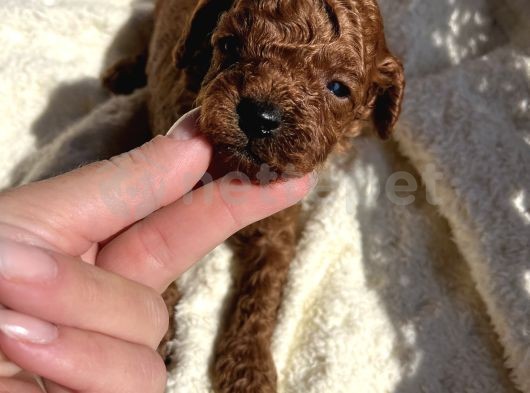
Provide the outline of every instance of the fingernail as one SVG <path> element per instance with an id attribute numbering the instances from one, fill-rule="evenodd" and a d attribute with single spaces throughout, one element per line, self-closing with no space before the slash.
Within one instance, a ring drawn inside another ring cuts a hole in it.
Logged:
<path id="1" fill-rule="evenodd" d="M 310 173 L 309 178 L 309 190 L 311 190 L 317 186 L 319 180 L 319 176 L 317 171 L 314 171 Z"/>
<path id="2" fill-rule="evenodd" d="M 167 136 L 179 140 L 184 141 L 189 140 L 196 136 L 198 132 L 197 119 L 200 112 L 200 107 L 192 110 L 181 117 L 171 128 L 166 135 Z"/>
<path id="3" fill-rule="evenodd" d="M 12 281 L 34 282 L 51 280 L 57 276 L 57 265 L 55 261 L 51 256 L 41 249 L 34 247 L 11 241 L 4 240 L 0 240 L 0 276 L 7 280 Z"/>
<path id="4" fill-rule="evenodd" d="M 55 340 L 58 335 L 57 327 L 54 325 L 32 317 L 9 310 L 0 310 L 0 331 L 12 339 L 37 344 L 46 344 Z"/>
<path id="5" fill-rule="evenodd" d="M 10 378 L 16 375 L 22 371 L 22 369 L 10 361 L 2 351 L 0 349 L 0 378 Z"/>
<path id="6" fill-rule="evenodd" d="M 13 377 L 18 374 L 23 370 L 15 364 L 7 360 L 3 360 L 1 355 L 0 358 L 0 378 L 9 378 Z"/>

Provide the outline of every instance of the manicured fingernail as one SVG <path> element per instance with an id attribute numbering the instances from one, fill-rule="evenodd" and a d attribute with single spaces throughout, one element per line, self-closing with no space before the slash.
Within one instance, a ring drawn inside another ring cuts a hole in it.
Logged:
<path id="1" fill-rule="evenodd" d="M 22 369 L 13 363 L 0 351 L 0 378 L 8 378 L 12 377 L 16 375 L 20 372 L 22 371 Z"/>
<path id="2" fill-rule="evenodd" d="M 28 342 L 36 344 L 46 344 L 55 340 L 58 335 L 57 327 L 47 322 L 13 311 L 3 309 L 5 310 L 0 310 L 0 331 L 9 337 L 15 340 Z"/>
<path id="3" fill-rule="evenodd" d="M 22 371 L 22 369 L 15 364 L 11 362 L 0 359 L 0 378 L 10 378 L 16 375 Z"/>
<path id="4" fill-rule="evenodd" d="M 171 128 L 166 135 L 177 140 L 184 141 L 189 140 L 196 136 L 198 132 L 197 119 L 200 112 L 200 107 L 192 110 L 181 117 Z"/>
<path id="5" fill-rule="evenodd" d="M 6 240 L 0 240 L 0 276 L 7 280 L 11 281 L 34 282 L 51 280 L 57 276 L 57 265 L 55 261 L 51 256 L 41 249 L 15 242 Z"/>
<path id="6" fill-rule="evenodd" d="M 314 171 L 310 173 L 309 178 L 309 188 L 310 190 L 316 187 L 318 183 L 319 179 L 319 176 L 317 171 Z"/>

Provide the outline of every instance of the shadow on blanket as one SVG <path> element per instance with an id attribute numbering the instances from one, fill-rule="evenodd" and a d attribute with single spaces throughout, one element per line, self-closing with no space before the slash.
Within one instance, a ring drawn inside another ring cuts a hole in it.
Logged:
<path id="1" fill-rule="evenodd" d="M 466 387 L 469 391 L 500 392 L 529 391 L 524 369 L 528 323 L 524 315 L 530 307 L 527 284 L 529 255 L 528 242 L 528 219 L 514 201 L 528 197 L 520 186 L 529 185 L 529 176 L 514 177 L 514 169 L 528 157 L 530 135 L 528 105 L 527 75 L 519 60 L 507 49 L 499 49 L 435 76 L 414 81 L 408 86 L 414 90 L 406 104 L 403 121 L 417 129 L 404 138 L 399 137 L 400 149 L 409 157 L 414 157 L 413 167 L 408 167 L 396 153 L 399 149 L 388 149 L 385 155 L 396 166 L 395 170 L 415 174 L 413 178 L 420 179 L 414 168 L 421 168 L 424 176 L 426 161 L 440 166 L 447 183 L 437 207 L 424 201 L 425 187 L 414 195 L 415 203 L 406 208 L 380 209 L 389 202 L 383 197 L 370 210 L 368 201 L 360 204 L 362 208 L 358 213 L 363 226 L 372 231 L 362 231 L 365 273 L 368 281 L 378 294 L 394 327 L 397 340 L 395 351 L 404 367 L 401 381 L 393 392 L 416 392 L 428 385 L 428 391 L 451 392 Z M 422 248 L 418 248 L 413 234 L 423 234 Z M 385 227 L 398 229 L 389 237 L 389 231 L 377 232 Z M 403 149 L 411 140 L 417 150 Z M 487 384 L 488 380 L 497 381 L 498 385 Z"/>
<path id="2" fill-rule="evenodd" d="M 483 301 L 476 289 L 470 269 L 453 240 L 453 235 L 448 222 L 428 200 L 426 190 L 420 175 L 406 157 L 401 155 L 396 143 L 385 145 L 384 154 L 388 167 L 378 169 L 378 157 L 371 162 L 369 157 L 366 164 L 375 166 L 381 180 L 380 189 L 385 190 L 384 180 L 392 173 L 408 173 L 418 184 L 417 191 L 403 193 L 402 198 L 414 197 L 414 203 L 404 206 L 389 206 L 394 203 L 382 192 L 376 201 L 368 200 L 371 196 L 362 191 L 364 184 L 358 184 L 360 201 L 356 212 L 360 225 L 363 268 L 367 284 L 376 293 L 394 331 L 394 346 L 391 354 L 401 366 L 401 378 L 391 392 L 396 393 L 421 392 L 452 392 L 467 387 L 470 392 L 517 392 L 503 363 L 504 353 Z M 481 386 L 484 374 L 498 382 L 499 386 Z M 477 358 L 491 361 L 476 362 Z"/>
<path id="3" fill-rule="evenodd" d="M 507 42 L 507 37 L 496 22 L 492 18 L 494 6 L 500 0 L 460 0 L 420 1 L 407 0 L 399 1 L 391 1 L 379 0 L 385 23 L 385 29 L 388 33 L 389 46 L 399 56 L 403 59 L 407 78 L 424 76 L 442 71 L 448 67 L 456 65 L 466 60 L 487 52 Z"/>
<path id="4" fill-rule="evenodd" d="M 60 83 L 50 95 L 47 106 L 43 112 L 32 124 L 31 132 L 35 137 L 35 145 L 36 151 L 26 157 L 12 170 L 10 186 L 16 186 L 26 182 L 39 180 L 60 174 L 91 162 L 111 157 L 138 146 L 150 138 L 150 134 L 145 107 L 136 99 L 133 106 L 138 113 L 131 113 L 132 118 L 126 123 L 119 123 L 120 114 L 112 113 L 104 110 L 96 113 L 102 120 L 94 119 L 94 110 L 109 100 L 111 96 L 102 86 L 99 78 L 86 78 L 77 81 Z M 152 28 L 152 0 L 134 0 L 132 6 L 133 10 L 128 20 L 120 29 L 105 52 L 102 68 L 104 70 L 118 59 L 129 53 L 133 53 L 149 39 Z M 88 124 L 87 116 L 96 122 L 101 128 L 90 127 L 88 131 L 79 125 Z M 126 101 L 115 97 L 116 105 L 109 107 L 119 109 L 119 104 Z"/>
<path id="5" fill-rule="evenodd" d="M 444 67 L 433 67 L 440 75 L 439 84 L 431 84 L 420 66 L 429 60 L 408 60 L 415 63 L 411 70 L 417 79 L 409 84 L 409 94 L 417 96 L 405 102 L 405 119 L 418 126 L 433 127 L 440 135 L 433 158 L 451 159 L 451 150 L 466 145 L 467 157 L 454 158 L 454 167 L 445 174 L 458 183 L 450 184 L 469 212 L 472 228 L 483 255 L 470 259 L 472 250 L 464 245 L 468 240 L 461 231 L 453 233 L 451 228 L 459 224 L 458 213 L 431 205 L 425 200 L 426 190 L 424 185 L 414 194 L 415 203 L 407 208 L 379 209 L 389 201 L 383 197 L 375 203 L 361 202 L 357 213 L 362 227 L 371 231 L 362 231 L 363 265 L 368 283 L 377 293 L 393 326 L 396 339 L 395 354 L 404 369 L 393 393 L 428 391 L 461 391 L 464 386 L 474 392 L 517 392 L 517 386 L 525 391 L 528 383 L 517 368 L 525 352 L 525 321 L 512 312 L 530 309 L 528 294 L 528 253 L 520 252 L 529 246 L 521 242 L 524 236 L 512 236 L 499 230 L 509 222 L 524 235 L 530 216 L 521 211 L 525 191 L 495 178 L 510 179 L 509 169 L 514 163 L 504 161 L 502 151 L 512 157 L 528 155 L 530 134 L 527 96 L 521 95 L 518 83 L 529 85 L 524 69 L 507 49 L 501 70 L 490 65 L 490 57 L 500 59 L 495 49 L 509 38 L 515 47 L 530 54 L 530 24 L 522 21 L 523 12 L 516 13 L 511 5 L 518 3 L 521 11 L 523 1 L 511 0 L 506 2 L 490 1 L 491 12 L 500 22 L 493 21 L 497 30 L 502 27 L 499 37 L 491 37 L 473 26 L 485 24 L 482 16 L 465 1 L 452 1 L 447 13 L 439 15 L 440 26 L 433 24 L 432 37 L 433 49 L 447 51 L 440 57 L 452 65 L 461 64 L 463 71 L 444 71 Z M 387 148 L 386 153 L 395 170 L 411 173 L 415 179 L 421 179 L 415 168 L 394 148 Z M 418 249 L 410 232 L 425 233 L 424 249 Z M 392 236 L 378 228 L 400 228 Z M 472 194 L 477 191 L 490 191 L 496 195 Z M 420 141 L 417 145 L 424 148 L 433 141 Z M 478 359 L 492 359 L 480 365 L 472 361 Z M 497 380 L 499 385 L 483 384 L 488 380 Z M 476 49 L 490 41 L 486 51 Z M 475 68 L 466 63 L 468 59 L 477 63 Z M 439 89 L 443 84 L 450 85 L 448 90 Z M 496 119 L 506 113 L 512 118 Z M 425 121 L 433 115 L 439 121 Z M 502 158 L 497 162 L 491 162 L 492 157 Z M 469 170 L 481 166 L 483 170 Z M 448 345 L 438 346 L 442 340 Z"/>

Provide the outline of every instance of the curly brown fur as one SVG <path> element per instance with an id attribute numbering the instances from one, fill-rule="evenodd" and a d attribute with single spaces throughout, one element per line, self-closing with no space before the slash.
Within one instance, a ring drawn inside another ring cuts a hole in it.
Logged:
<path id="1" fill-rule="evenodd" d="M 165 362 L 167 367 L 170 368 L 175 365 L 174 357 L 171 350 L 167 344 L 173 337 L 175 333 L 176 326 L 176 322 L 174 317 L 175 311 L 174 309 L 176 304 L 180 301 L 181 295 L 174 281 L 165 291 L 163 294 L 163 298 L 168 310 L 169 320 L 168 330 L 162 340 L 161 345 L 159 345 L 158 352 Z"/>
<path id="2" fill-rule="evenodd" d="M 296 241 L 298 206 L 294 206 L 269 218 L 245 228 L 231 239 L 237 262 L 236 289 L 231 307 L 227 314 L 228 318 L 217 342 L 215 353 L 215 363 L 212 368 L 214 387 L 217 392 L 275 392 L 276 384 L 275 368 L 270 351 L 270 341 L 276 321 L 277 312 L 280 304 L 282 288 L 287 276 L 289 265 L 294 255 Z"/>
<path id="3" fill-rule="evenodd" d="M 399 115 L 405 82 L 401 63 L 387 50 L 381 18 L 376 0 L 157 0 L 155 27 L 149 50 L 147 69 L 151 126 L 154 134 L 164 133 L 182 114 L 201 104 L 200 126 L 227 165 L 254 177 L 265 165 L 273 172 L 304 174 L 317 169 L 337 146 L 347 146 L 349 139 L 359 133 L 361 123 L 371 119 L 380 138 L 388 138 Z M 298 208 L 294 207 L 246 228 L 232 238 L 239 274 L 236 280 L 234 297 L 216 346 L 212 379 L 216 392 L 276 392 L 276 374 L 270 351 L 270 342 L 281 297 L 281 293 L 295 249 Z M 267 115 L 265 123 L 254 123 L 255 111 Z"/>

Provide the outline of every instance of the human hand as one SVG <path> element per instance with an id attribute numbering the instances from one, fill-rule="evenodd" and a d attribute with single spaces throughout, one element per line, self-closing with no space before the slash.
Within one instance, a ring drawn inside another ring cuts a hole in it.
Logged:
<path id="1" fill-rule="evenodd" d="M 48 393 L 79 392 L 138 392 L 163 392 L 166 378 L 165 366 L 156 349 L 167 328 L 167 311 L 160 294 L 177 277 L 212 249 L 238 230 L 299 201 L 312 186 L 310 176 L 264 186 L 227 182 L 224 177 L 189 193 L 206 171 L 212 158 L 211 146 L 200 136 L 194 134 L 197 111 L 192 111 L 173 127 L 171 136 L 157 137 L 142 147 L 106 161 L 95 163 L 52 179 L 0 193 L 0 303 L 6 308 L 0 308 L 0 349 L 17 367 L 0 357 L 0 391 L 28 393 L 41 392 L 40 388 L 24 379 L 20 369 L 42 376 Z"/>

